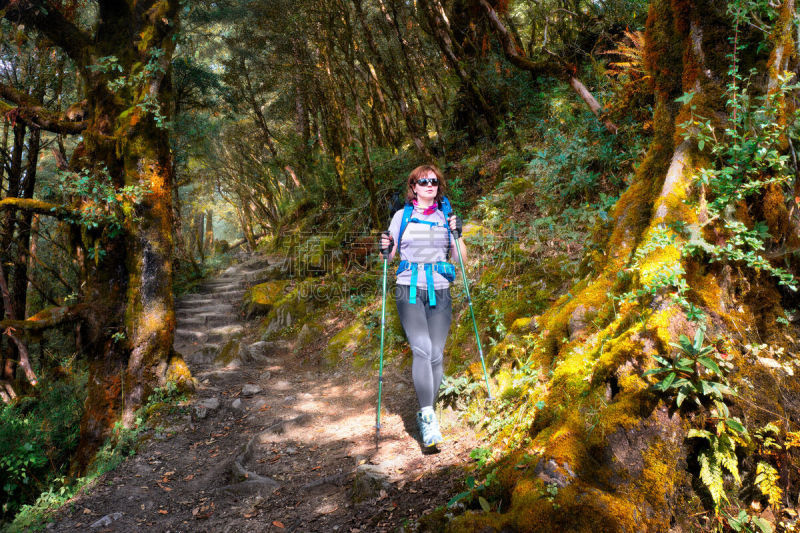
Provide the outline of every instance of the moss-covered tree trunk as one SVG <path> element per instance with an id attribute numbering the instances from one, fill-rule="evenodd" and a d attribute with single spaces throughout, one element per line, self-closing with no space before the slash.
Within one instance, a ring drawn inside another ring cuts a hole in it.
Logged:
<path id="1" fill-rule="evenodd" d="M 717 409 L 699 408 L 690 399 L 678 410 L 673 396 L 655 393 L 643 373 L 655 364 L 654 355 L 672 360 L 680 334 L 693 337 L 698 327 L 705 327 L 705 344 L 713 346 L 719 359 L 732 361 L 729 378 L 740 394 L 726 397 L 732 415 L 741 419 L 751 431 L 777 420 L 782 432 L 795 430 L 800 413 L 800 384 L 755 357 L 745 345 L 767 343 L 776 351 L 795 349 L 777 321 L 797 299 L 762 268 L 712 252 L 686 253 L 689 246 L 705 241 L 706 248 L 736 246 L 730 224 L 737 220 L 752 230 L 762 220 L 769 229 L 765 255 L 774 258 L 772 266 L 785 265 L 797 233 L 791 227 L 782 186 L 774 183 L 736 201 L 717 219 L 707 206 L 726 193 L 700 180 L 704 170 L 719 164 L 719 155 L 712 154 L 700 123 L 708 119 L 719 135 L 733 123 L 731 61 L 745 74 L 754 68 L 762 74 L 750 78 L 751 97 L 777 90 L 780 75 L 797 63 L 792 36 L 793 0 L 774 6 L 774 28 L 765 35 L 746 23 L 734 24 L 735 2 L 652 0 L 647 21 L 645 60 L 655 96 L 654 137 L 633 181 L 616 204 L 606 225 L 597 228 L 591 262 L 594 271 L 539 317 L 534 347 L 524 348 L 521 329 L 513 330 L 498 351 L 527 350 L 542 377 L 519 406 L 518 420 L 533 420 L 522 436 L 512 427 L 503 429 L 499 441 L 509 447 L 495 474 L 498 481 L 486 494 L 500 498 L 502 512 L 467 513 L 449 525 L 451 531 L 697 531 L 703 518 L 714 516 L 713 498 L 698 475 L 700 439 L 687 439 L 690 428 L 720 431 L 716 423 L 726 417 Z M 797 500 L 796 455 L 781 480 L 787 502 Z M 735 499 L 737 492 L 733 478 L 720 470 L 719 482 Z M 748 448 L 740 444 L 742 478 L 756 465 L 745 458 Z M 786 118 L 790 99 L 776 99 L 778 121 Z M 753 499 L 764 503 L 758 492 L 741 506 L 748 510 Z M 758 178 L 768 183 L 769 171 Z"/>
<path id="2" fill-rule="evenodd" d="M 83 278 L 81 300 L 92 305 L 88 326 L 82 330 L 90 371 L 85 415 L 82 422 L 78 464 L 84 468 L 118 419 L 131 425 L 135 410 L 141 406 L 152 390 L 170 378 L 189 378 L 187 368 L 172 350 L 175 323 L 172 292 L 172 163 L 166 124 L 171 115 L 170 64 L 175 44 L 179 4 L 178 0 L 114 1 L 100 0 L 97 5 L 97 20 L 91 34 L 72 22 L 69 13 L 61 11 L 48 2 L 0 2 L 0 7 L 8 20 L 39 31 L 70 56 L 81 75 L 89 117 L 82 139 L 69 164 L 74 171 L 87 171 L 95 180 L 109 179 L 118 191 L 124 187 L 142 187 L 143 194 L 117 195 L 120 212 L 118 227 L 82 229 L 77 243 Z"/>
<path id="3" fill-rule="evenodd" d="M 89 266 L 90 274 L 84 300 L 101 303 L 108 311 L 107 320 L 97 337 L 99 349 L 91 350 L 89 392 L 82 430 L 81 451 L 86 454 L 97 448 L 115 420 L 121 418 L 126 425 L 132 424 L 135 410 L 142 405 L 153 388 L 164 383 L 170 372 L 185 365 L 171 354 L 175 321 L 172 292 L 172 164 L 165 121 L 170 117 L 171 87 L 169 73 L 177 21 L 178 1 L 121 2 L 102 10 L 96 53 L 98 57 L 115 57 L 128 79 L 141 75 L 142 83 L 134 83 L 110 94 L 108 84 L 115 77 L 113 72 L 89 76 L 87 99 L 93 116 L 84 137 L 85 153 L 76 165 L 106 166 L 116 187 L 139 184 L 147 188 L 144 196 L 133 205 L 124 205 L 125 223 L 123 235 L 108 242 L 105 255 Z"/>

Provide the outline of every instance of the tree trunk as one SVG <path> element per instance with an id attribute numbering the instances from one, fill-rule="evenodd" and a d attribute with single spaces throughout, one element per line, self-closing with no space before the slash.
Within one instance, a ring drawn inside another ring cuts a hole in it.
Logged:
<path id="1" fill-rule="evenodd" d="M 134 422 L 134 414 L 155 387 L 165 384 L 167 379 L 186 380 L 189 372 L 172 350 L 175 323 L 172 292 L 172 164 L 167 131 L 163 124 L 170 118 L 171 87 L 170 72 L 179 2 L 174 0 L 98 2 L 98 21 L 92 37 L 70 22 L 50 3 L 46 9 L 22 3 L 0 2 L 8 19 L 26 21 L 26 27 L 37 28 L 68 54 L 79 68 L 91 117 L 71 163 L 72 169 L 87 169 L 93 174 L 107 173 L 116 187 L 139 185 L 147 188 L 142 197 L 122 200 L 127 205 L 121 223 L 122 235 L 108 237 L 96 230 L 83 231 L 79 248 L 92 253 L 83 255 L 82 301 L 91 302 L 95 311 L 85 329 L 89 367 L 88 393 L 77 460 L 79 469 L 87 465 L 118 419 L 128 426 Z M 117 72 L 90 68 L 94 57 L 115 57 L 129 84 L 110 94 L 109 83 L 116 80 Z"/>
<path id="2" fill-rule="evenodd" d="M 450 66 L 459 78 L 463 89 L 467 94 L 473 110 L 470 120 L 478 125 L 479 129 L 488 137 L 494 137 L 498 124 L 497 113 L 489 104 L 484 95 L 476 83 L 475 78 L 467 72 L 455 52 L 451 35 L 443 8 L 433 0 L 420 0 L 420 5 L 428 19 L 436 42 Z"/>
<path id="3" fill-rule="evenodd" d="M 18 234 L 15 240 L 16 246 L 21 252 L 15 262 L 12 270 L 13 286 L 11 292 L 15 307 L 21 314 L 27 309 L 28 281 L 29 272 L 28 268 L 29 260 L 27 254 L 22 251 L 28 251 L 30 247 L 31 235 L 31 228 L 33 213 L 26 211 L 18 213 Z M 33 198 L 35 189 L 37 165 L 40 148 L 40 130 L 32 129 L 29 136 L 26 165 L 21 193 L 22 198 Z"/>
<path id="4" fill-rule="evenodd" d="M 206 222 L 204 244 L 206 250 L 207 250 L 208 255 L 214 256 L 214 235 L 212 214 L 212 210 L 208 209 L 206 213 Z"/>
<path id="5" fill-rule="evenodd" d="M 41 215 L 35 214 L 31 222 L 31 237 L 28 261 L 28 270 L 31 280 L 28 284 L 27 291 L 30 292 L 34 281 L 34 271 L 35 265 L 38 260 L 39 223 Z M 25 309 L 24 316 L 29 318 L 33 313 L 31 299 L 28 299 Z"/>
<path id="6" fill-rule="evenodd" d="M 797 429 L 792 421 L 800 419 L 800 383 L 761 363 L 745 346 L 764 342 L 777 350 L 792 350 L 794 325 L 777 326 L 776 318 L 785 316 L 784 305 L 796 307 L 796 298 L 762 270 L 732 259 L 711 262 L 708 256 L 686 253 L 686 245 L 704 239 L 720 247 L 736 245 L 726 223 L 738 221 L 751 228 L 763 218 L 788 217 L 781 188 L 771 186 L 732 205 L 727 221 L 713 220 L 702 206 L 724 193 L 700 182 L 700 171 L 718 164 L 707 145 L 698 145 L 698 131 L 682 131 L 692 114 L 711 119 L 717 133 L 732 125 L 728 72 L 733 36 L 752 45 L 739 49 L 737 68 L 746 73 L 752 65 L 766 65 L 771 77 L 788 68 L 778 49 L 795 45 L 790 30 L 771 33 L 766 50 L 753 44 L 762 35 L 744 23 L 735 29 L 723 3 L 652 0 L 645 35 L 645 56 L 655 95 L 654 136 L 632 182 L 613 209 L 590 254 L 593 271 L 535 320 L 538 326 L 536 344 L 522 355 L 537 369 L 541 382 L 521 397 L 538 399 L 543 410 L 530 409 L 530 400 L 518 402 L 514 420 L 530 415 L 532 422 L 516 436 L 503 432 L 505 442 L 529 442 L 521 446 L 508 444 L 495 472 L 500 493 L 514 495 L 501 512 L 463 514 L 447 526 L 454 531 L 504 530 L 623 531 L 666 531 L 671 523 L 681 530 L 701 530 L 696 517 L 715 511 L 697 474 L 701 439 L 686 439 L 689 428 L 708 429 L 716 436 L 725 430 L 722 410 L 698 405 L 676 407 L 675 395 L 657 393 L 643 372 L 655 364 L 654 355 L 669 361 L 681 354 L 674 345 L 682 334 L 692 338 L 701 327 L 712 358 L 733 362 L 728 377 L 740 396 L 725 395 L 731 412 L 754 430 L 775 419 L 783 432 Z M 793 19 L 793 0 L 779 4 L 776 27 Z M 754 78 L 748 88 L 752 96 L 771 90 L 768 79 Z M 797 456 L 781 477 L 781 484 L 796 483 Z M 740 461 L 741 480 L 756 476 L 756 465 Z M 549 501 L 541 497 L 549 482 L 559 484 L 558 494 Z M 726 480 L 726 493 L 732 498 L 742 497 L 735 482 Z M 510 335 L 504 349 L 515 350 L 516 336 Z M 695 94 L 692 102 L 675 100 L 690 91 Z M 742 500 L 727 508 L 748 508 L 750 500 Z M 737 445 L 740 458 L 750 453 L 743 443 Z M 536 456 L 530 465 L 522 458 Z"/>
<path id="7" fill-rule="evenodd" d="M 200 260 L 200 264 L 205 262 L 204 220 L 205 214 L 201 212 L 199 212 L 194 215 L 194 221 L 192 227 L 192 232 L 195 251 Z"/>

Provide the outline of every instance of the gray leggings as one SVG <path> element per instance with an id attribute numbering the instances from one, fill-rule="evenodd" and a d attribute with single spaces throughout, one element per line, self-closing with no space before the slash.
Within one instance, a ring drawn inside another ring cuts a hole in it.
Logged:
<path id="1" fill-rule="evenodd" d="M 436 307 L 431 307 L 428 302 L 427 290 L 418 288 L 416 304 L 409 304 L 409 285 L 395 285 L 395 296 L 398 313 L 413 354 L 412 375 L 420 407 L 432 406 L 436 400 L 443 375 L 443 352 L 451 321 L 451 297 L 449 288 L 436 290 Z"/>

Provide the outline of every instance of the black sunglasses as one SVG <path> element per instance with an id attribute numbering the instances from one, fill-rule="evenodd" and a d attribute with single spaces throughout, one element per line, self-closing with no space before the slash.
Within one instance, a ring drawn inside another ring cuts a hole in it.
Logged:
<path id="1" fill-rule="evenodd" d="M 429 179 L 427 178 L 423 178 L 417 180 L 416 184 L 423 186 L 433 185 L 434 186 L 438 186 L 439 182 L 438 178 L 433 178 Z"/>

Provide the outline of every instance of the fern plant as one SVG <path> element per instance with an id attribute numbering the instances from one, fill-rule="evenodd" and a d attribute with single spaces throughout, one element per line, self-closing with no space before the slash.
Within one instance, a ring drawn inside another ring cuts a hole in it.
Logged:
<path id="1" fill-rule="evenodd" d="M 718 422 L 715 432 L 701 429 L 691 429 L 686 436 L 690 439 L 697 438 L 705 440 L 706 444 L 698 455 L 698 462 L 700 466 L 700 479 L 708 490 L 717 512 L 722 503 L 729 501 L 724 489 L 724 475 L 725 471 L 732 475 L 737 484 L 741 484 L 738 466 L 738 460 L 735 453 L 736 444 L 731 437 L 730 430 L 723 422 Z"/>
<path id="2" fill-rule="evenodd" d="M 771 506 L 776 507 L 782 502 L 783 491 L 779 485 L 780 477 L 777 470 L 769 463 L 765 461 L 759 461 L 756 468 L 756 475 L 754 483 L 768 500 Z"/>
<path id="3" fill-rule="evenodd" d="M 767 500 L 770 506 L 776 507 L 781 503 L 783 496 L 783 490 L 780 485 L 780 475 L 774 465 L 785 448 L 780 441 L 780 429 L 775 423 L 769 423 L 754 432 L 753 439 L 756 445 L 755 454 L 758 460 L 756 467 L 753 484 Z"/>

